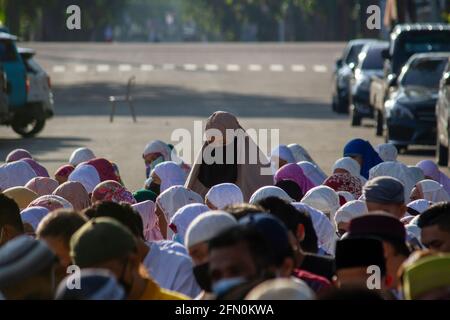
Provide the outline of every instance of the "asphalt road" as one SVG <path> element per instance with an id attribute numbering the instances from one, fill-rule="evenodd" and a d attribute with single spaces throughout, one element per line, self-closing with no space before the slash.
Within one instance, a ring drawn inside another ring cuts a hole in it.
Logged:
<path id="1" fill-rule="evenodd" d="M 21 46 L 37 49 L 36 60 L 50 73 L 55 99 L 56 115 L 36 139 L 21 139 L 8 127 L 0 127 L 0 159 L 4 159 L 9 150 L 20 147 L 28 149 L 52 172 L 67 161 L 73 149 L 82 146 L 91 147 L 97 155 L 110 159 L 118 164 L 125 184 L 133 190 L 142 186 L 145 171 L 141 157 L 145 144 L 152 139 L 170 140 L 174 130 L 183 128 L 193 133 L 195 120 L 203 121 L 215 110 L 230 111 L 238 116 L 244 128 L 265 129 L 278 129 L 281 143 L 287 144 L 296 142 L 305 147 L 322 167 L 328 172 L 335 160 L 341 156 L 343 147 L 348 140 L 359 137 L 370 140 L 374 145 L 383 141 L 375 137 L 373 123 L 367 120 L 361 128 L 351 128 L 347 117 L 332 113 L 330 106 L 331 76 L 334 60 L 340 55 L 345 43 L 257 44 L 96 44 L 77 43 L 25 43 Z M 109 95 L 124 95 L 126 81 L 134 75 L 136 79 L 133 95 L 139 122 L 133 124 L 126 105 L 119 106 L 118 116 L 113 123 L 109 122 Z M 425 158 L 433 158 L 433 153 L 427 148 L 414 148 L 399 158 L 407 164 L 414 164 Z"/>

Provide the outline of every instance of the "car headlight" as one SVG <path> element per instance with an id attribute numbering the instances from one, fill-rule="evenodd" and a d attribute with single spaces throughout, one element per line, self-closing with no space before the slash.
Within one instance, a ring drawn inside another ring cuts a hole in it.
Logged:
<path id="1" fill-rule="evenodd" d="M 414 116 L 410 110 L 405 106 L 401 104 L 397 103 L 394 104 L 387 102 L 385 106 L 386 108 L 387 116 L 388 118 L 403 119 L 414 119 Z"/>

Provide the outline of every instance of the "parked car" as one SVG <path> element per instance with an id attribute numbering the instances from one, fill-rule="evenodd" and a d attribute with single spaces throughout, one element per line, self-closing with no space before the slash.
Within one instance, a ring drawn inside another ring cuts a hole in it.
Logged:
<path id="1" fill-rule="evenodd" d="M 436 106 L 440 81 L 448 60 L 450 53 L 429 53 L 427 54 L 417 54 L 411 57 L 403 68 L 399 78 L 397 87 L 391 91 L 389 98 L 385 104 L 385 133 L 386 141 L 395 145 L 400 149 L 406 149 L 410 144 L 427 145 L 436 145 Z"/>
<path id="2" fill-rule="evenodd" d="M 24 137 L 30 137 L 36 135 L 44 128 L 46 120 L 53 115 L 52 109 L 45 109 L 49 106 L 44 103 L 40 103 L 42 100 L 37 101 L 29 98 L 30 82 L 32 73 L 22 58 L 17 49 L 16 45 L 17 37 L 8 33 L 0 32 L 0 61 L 6 74 L 8 91 L 8 113 L 0 117 L 0 124 L 10 125 L 14 131 Z"/>
<path id="3" fill-rule="evenodd" d="M 8 113 L 8 92 L 7 77 L 2 64 L 0 64 L 0 119 L 4 117 L 7 117 Z"/>
<path id="4" fill-rule="evenodd" d="M 382 117 L 385 113 L 384 109 L 385 103 L 389 96 L 391 90 L 397 83 L 398 77 L 403 67 L 411 56 L 418 53 L 437 52 L 450 52 L 450 25 L 444 24 L 405 24 L 396 26 L 391 34 L 389 50 L 383 51 L 383 58 L 385 59 L 384 76 L 381 78 L 374 78 L 371 83 L 370 96 L 370 104 L 375 107 L 376 129 L 376 135 L 381 136 L 384 130 L 383 125 L 385 121 Z"/>
<path id="5" fill-rule="evenodd" d="M 450 133 L 450 58 L 449 58 L 444 72 L 441 80 L 440 85 L 438 97 L 438 101 L 436 106 L 437 124 L 437 145 L 436 152 L 437 160 L 438 164 L 444 166 L 448 166 L 449 155 L 450 145 L 449 141 Z"/>
<path id="6" fill-rule="evenodd" d="M 360 126 L 362 118 L 373 118 L 373 109 L 370 103 L 370 85 L 373 77 L 383 77 L 383 62 L 382 51 L 388 48 L 389 44 L 386 42 L 381 41 L 371 43 L 364 46 L 359 56 L 358 62 L 353 76 L 350 80 L 350 97 L 349 101 L 350 109 L 350 117 L 352 126 Z"/>
<path id="7" fill-rule="evenodd" d="M 358 62 L 358 57 L 365 44 L 369 43 L 376 40 L 370 39 L 359 39 L 355 40 L 351 40 L 346 47 L 341 58 L 336 61 L 335 69 L 333 74 L 332 87 L 332 110 L 338 113 L 348 113 L 349 109 L 349 101 L 350 79 L 353 75 L 353 72 Z"/>

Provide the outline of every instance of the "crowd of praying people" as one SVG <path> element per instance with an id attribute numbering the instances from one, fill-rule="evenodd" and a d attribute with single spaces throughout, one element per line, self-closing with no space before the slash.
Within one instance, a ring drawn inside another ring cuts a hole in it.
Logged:
<path id="1" fill-rule="evenodd" d="M 422 160 L 415 167 L 400 163 L 395 145 L 383 144 L 374 147 L 367 141 L 355 138 L 343 146 L 341 157 L 335 161 L 331 172 L 325 172 L 301 145 L 278 145 L 269 155 L 264 155 L 249 135 L 245 136 L 244 147 L 235 140 L 208 136 L 192 166 L 181 160 L 172 145 L 156 139 L 144 147 L 142 158 L 142 189 L 130 191 L 122 181 L 118 164 L 85 147 L 74 150 L 67 162 L 51 175 L 28 150 L 17 149 L 10 152 L 0 170 L 0 300 L 48 299 L 67 300 L 322 300 L 337 299 L 406 300 L 450 300 L 450 180 L 432 160 Z M 218 110 L 208 118 L 205 129 L 215 129 L 222 133 L 228 130 L 244 130 L 235 116 Z M 209 147 L 219 155 L 234 154 L 234 162 L 205 163 L 202 150 Z M 259 160 L 253 163 L 235 161 L 240 155 L 247 159 L 249 150 L 257 150 Z"/>

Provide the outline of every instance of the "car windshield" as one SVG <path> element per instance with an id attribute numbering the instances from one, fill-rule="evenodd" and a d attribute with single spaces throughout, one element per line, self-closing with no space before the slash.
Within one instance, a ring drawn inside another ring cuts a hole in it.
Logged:
<path id="1" fill-rule="evenodd" d="M 349 51 L 346 58 L 345 63 L 349 65 L 349 64 L 354 63 L 356 64 L 358 60 L 358 56 L 360 53 L 363 47 L 363 44 L 358 44 L 352 46 Z"/>
<path id="2" fill-rule="evenodd" d="M 366 54 L 362 62 L 361 69 L 366 70 L 381 70 L 383 69 L 384 61 L 382 56 L 382 52 L 383 48 L 381 47 L 374 47 L 376 48 L 371 48 L 366 51 Z"/>
<path id="3" fill-rule="evenodd" d="M 15 61 L 17 57 L 15 49 L 13 44 L 12 41 L 8 40 L 0 40 L 0 62 L 6 62 Z"/>
<path id="4" fill-rule="evenodd" d="M 440 80 L 446 66 L 447 59 L 428 59 L 424 60 L 417 60 L 412 62 L 409 67 L 405 72 L 400 83 L 404 86 L 419 86 L 433 88 L 438 88 Z"/>

